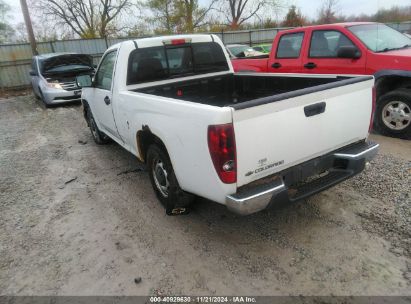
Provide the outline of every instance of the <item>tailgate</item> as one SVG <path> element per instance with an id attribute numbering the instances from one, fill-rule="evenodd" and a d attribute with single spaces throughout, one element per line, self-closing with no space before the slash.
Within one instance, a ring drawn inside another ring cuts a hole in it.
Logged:
<path id="1" fill-rule="evenodd" d="M 370 77 L 361 77 L 284 94 L 252 101 L 234 106 L 233 119 L 236 140 L 237 160 L 237 183 L 238 187 L 311 159 L 358 141 L 367 137 L 372 109 L 372 88 L 375 81 Z"/>

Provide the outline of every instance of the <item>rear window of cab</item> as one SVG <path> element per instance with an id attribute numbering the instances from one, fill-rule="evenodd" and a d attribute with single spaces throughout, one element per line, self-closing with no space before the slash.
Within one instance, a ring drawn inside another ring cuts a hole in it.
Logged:
<path id="1" fill-rule="evenodd" d="M 130 53 L 128 62 L 127 85 L 137 84 L 154 81 L 200 74 L 225 71 L 229 70 L 228 62 L 220 45 L 214 42 L 207 42 L 205 43 L 190 43 L 178 45 L 167 45 L 163 46 L 137 49 Z"/>

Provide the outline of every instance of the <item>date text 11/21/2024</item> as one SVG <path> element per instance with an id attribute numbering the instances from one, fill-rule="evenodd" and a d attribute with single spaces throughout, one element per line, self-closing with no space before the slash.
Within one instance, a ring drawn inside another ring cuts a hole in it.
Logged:
<path id="1" fill-rule="evenodd" d="M 199 296 L 195 297 L 185 296 L 167 296 L 163 297 L 150 297 L 150 303 L 257 303 L 256 297 L 240 296 L 234 296 L 230 297 L 222 296 Z"/>

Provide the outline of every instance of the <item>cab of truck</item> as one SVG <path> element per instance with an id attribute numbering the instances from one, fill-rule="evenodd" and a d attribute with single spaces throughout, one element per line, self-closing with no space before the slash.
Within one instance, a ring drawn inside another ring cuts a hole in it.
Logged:
<path id="1" fill-rule="evenodd" d="M 375 92 L 377 99 L 376 110 L 374 120 L 374 128 L 382 134 L 409 139 L 411 135 L 411 38 L 383 24 L 366 22 L 355 22 L 304 27 L 280 32 L 274 39 L 271 51 L 267 58 L 232 59 L 234 70 L 238 72 L 247 71 L 278 73 L 338 74 L 357 75 L 372 75 L 376 78 Z"/>

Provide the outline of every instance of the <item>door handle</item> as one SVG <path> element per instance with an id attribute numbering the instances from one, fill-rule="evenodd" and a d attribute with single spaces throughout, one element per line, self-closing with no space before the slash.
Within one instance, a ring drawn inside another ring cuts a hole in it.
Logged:
<path id="1" fill-rule="evenodd" d="M 107 105 L 111 104 L 109 103 L 111 102 L 109 97 L 107 95 L 104 99 L 105 104 Z"/>
<path id="2" fill-rule="evenodd" d="M 304 107 L 304 112 L 306 117 L 314 116 L 322 113 L 325 112 L 326 107 L 326 103 L 325 102 L 322 102 L 314 104 Z"/>
<path id="3" fill-rule="evenodd" d="M 307 69 L 313 69 L 317 67 L 317 65 L 315 63 L 311 62 L 308 63 L 303 66 Z"/>
<path id="4" fill-rule="evenodd" d="M 280 63 L 276 62 L 271 65 L 273 67 L 271 68 L 276 68 L 277 69 L 281 67 L 282 65 Z"/>

